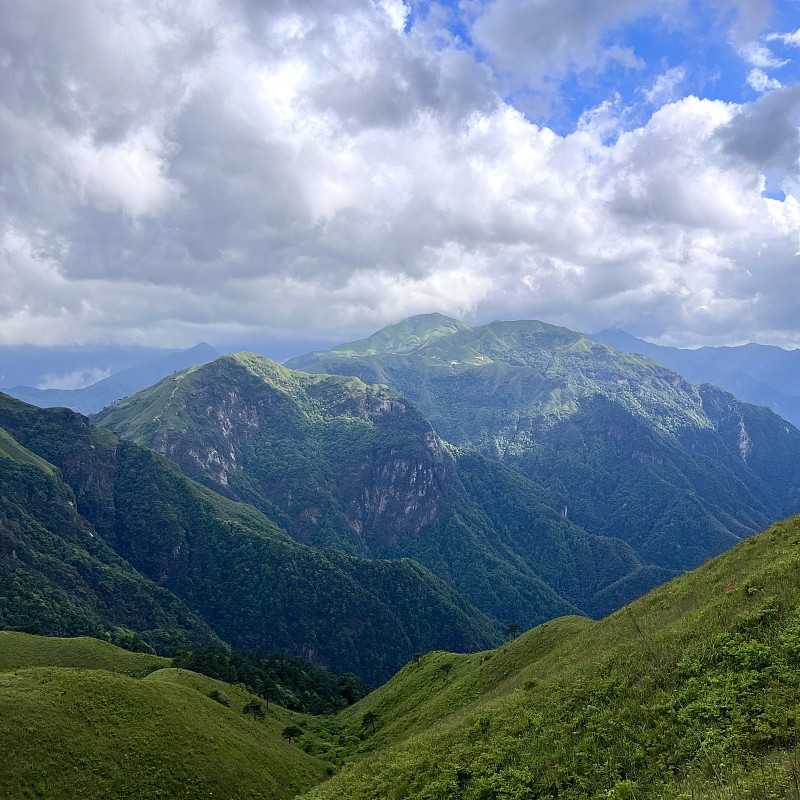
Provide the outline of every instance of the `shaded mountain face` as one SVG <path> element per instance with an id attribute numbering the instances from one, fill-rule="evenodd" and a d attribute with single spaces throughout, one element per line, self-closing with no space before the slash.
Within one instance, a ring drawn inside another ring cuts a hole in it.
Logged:
<path id="1" fill-rule="evenodd" d="M 358 344 L 293 359 L 286 366 L 314 372 L 357 376 L 366 382 L 384 382 L 415 403 L 445 440 L 499 461 L 564 498 L 566 515 L 591 534 L 620 538 L 631 545 L 644 562 L 679 570 L 689 568 L 800 507 L 797 470 L 800 463 L 800 432 L 767 410 L 752 406 L 717 388 L 693 386 L 676 373 L 642 357 L 621 353 L 566 329 L 531 321 L 494 323 L 440 337 L 416 350 L 360 355 Z M 381 337 L 391 341 L 391 331 Z"/>
<path id="2" fill-rule="evenodd" d="M 3 545 L 0 564 L 14 579 L 15 593 L 1 609 L 0 623 L 11 625 L 33 624 L 60 635 L 92 632 L 117 624 L 131 629 L 155 645 L 217 636 L 234 646 L 266 652 L 290 652 L 337 671 L 354 671 L 370 681 L 384 680 L 416 652 L 443 647 L 459 650 L 478 650 L 496 641 L 500 627 L 423 567 L 409 560 L 379 561 L 313 549 L 299 543 L 254 508 L 232 502 L 189 480 L 175 466 L 154 452 L 91 426 L 84 417 L 64 409 L 40 410 L 0 394 L 0 455 L 13 453 L 0 476 Z M 57 609 L 70 607 L 77 605 L 75 625 Z M 61 604 L 52 610 L 42 596 Z"/>
<path id="3" fill-rule="evenodd" d="M 171 592 L 145 577 L 119 556 L 76 509 L 76 496 L 54 466 L 19 444 L 9 433 L 0 427 L 0 612 L 0 627 L 19 626 L 50 635 L 88 635 L 113 638 L 117 641 L 130 640 L 131 630 L 151 645 L 162 649 L 209 640 L 215 637 L 209 627 Z M 106 431 L 97 439 L 109 441 Z"/>
<path id="4" fill-rule="evenodd" d="M 627 601 L 673 573 L 647 567 L 629 545 L 616 538 L 596 539 L 562 516 L 563 500 L 529 481 L 505 482 L 496 473 L 502 466 L 477 455 L 462 466 L 414 406 L 384 386 L 367 385 L 357 379 L 293 372 L 253 354 L 239 354 L 181 373 L 111 407 L 97 417 L 98 423 L 164 454 L 195 479 L 232 498 L 250 502 L 276 520 L 301 542 L 374 557 L 413 558 L 450 584 L 471 603 L 494 618 L 528 626 L 567 612 L 603 613 L 610 603 Z M 409 326 L 415 337 L 430 339 L 419 326 Z M 496 484 L 504 487 L 502 494 L 481 491 Z M 441 333 L 440 321 L 434 317 L 435 333 Z"/>
<path id="5" fill-rule="evenodd" d="M 10 395 L 31 404 L 41 407 L 66 407 L 85 414 L 99 411 L 112 403 L 137 391 L 178 370 L 214 359 L 220 354 L 208 344 L 201 343 L 185 351 L 169 354 L 118 372 L 91 385 L 77 389 L 40 389 L 28 386 L 18 386 L 4 390 Z"/>
<path id="6" fill-rule="evenodd" d="M 608 345 L 623 352 L 643 354 L 680 373 L 693 383 L 711 383 L 723 388 L 749 403 L 766 406 L 796 427 L 800 426 L 800 356 L 799 350 L 785 350 L 777 347 L 751 344 L 737 347 L 704 347 L 694 350 L 656 345 L 637 338 L 621 330 L 606 330 L 589 336 L 594 340 Z"/>

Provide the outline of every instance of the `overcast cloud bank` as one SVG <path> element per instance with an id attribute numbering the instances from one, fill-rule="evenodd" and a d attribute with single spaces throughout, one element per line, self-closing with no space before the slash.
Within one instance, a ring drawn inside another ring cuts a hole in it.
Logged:
<path id="1" fill-rule="evenodd" d="M 747 74 L 740 102 L 691 94 L 691 64 L 664 64 L 649 72 L 635 46 L 608 35 L 630 21 L 678 27 L 695 6 L 687 2 L 512 0 L 412 8 L 398 0 L 318 0 L 314 2 L 81 2 L 34 1 L 5 4 L 0 17 L 0 344 L 116 343 L 184 347 L 204 338 L 217 344 L 275 333 L 348 337 L 416 313 L 438 311 L 470 319 L 539 318 L 588 331 L 617 325 L 662 341 L 688 344 L 757 341 L 799 346 L 800 90 L 791 71 L 800 51 L 800 33 L 769 29 L 769 3 L 718 3 L 713 17 Z M 575 82 L 610 71 L 641 78 L 638 107 L 606 85 L 605 100 L 585 108 L 560 134 L 530 109 L 563 105 Z"/>

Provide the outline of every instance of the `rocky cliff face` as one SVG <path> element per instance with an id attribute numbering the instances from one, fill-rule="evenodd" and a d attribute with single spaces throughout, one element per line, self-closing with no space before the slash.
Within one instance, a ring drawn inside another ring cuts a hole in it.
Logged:
<path id="1" fill-rule="evenodd" d="M 374 553 L 396 545 L 403 537 L 414 536 L 440 516 L 448 503 L 463 493 L 455 465 L 428 423 L 413 407 L 384 387 L 368 386 L 357 380 L 293 373 L 257 356 L 243 355 L 220 359 L 187 375 L 176 376 L 114 407 L 100 417 L 101 424 L 152 447 L 179 465 L 190 476 L 232 498 L 252 503 L 266 513 L 275 514 L 298 541 L 314 544 L 333 544 L 351 552 Z M 150 408 L 149 416 L 132 432 L 129 422 Z"/>

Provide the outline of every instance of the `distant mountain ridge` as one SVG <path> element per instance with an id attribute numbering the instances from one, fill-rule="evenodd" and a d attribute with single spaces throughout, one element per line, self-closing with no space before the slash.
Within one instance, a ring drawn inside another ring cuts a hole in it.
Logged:
<path id="1" fill-rule="evenodd" d="M 502 622 L 516 621 L 526 627 L 557 615 L 580 610 L 597 616 L 671 576 L 674 572 L 649 565 L 616 537 L 592 537 L 562 515 L 563 500 L 532 482 L 504 474 L 502 465 L 477 455 L 463 459 L 440 439 L 416 407 L 387 387 L 350 378 L 294 372 L 254 354 L 241 353 L 181 372 L 112 406 L 94 418 L 97 423 L 162 453 L 193 478 L 234 499 L 251 503 L 277 521 L 299 541 L 369 557 L 413 558 L 450 584 L 473 605 Z M 408 326 L 414 337 L 420 328 Z"/>
<path id="2" fill-rule="evenodd" d="M 359 342 L 291 359 L 286 366 L 311 372 L 356 376 L 368 383 L 385 383 L 416 404 L 445 440 L 502 462 L 565 498 L 568 516 L 592 534 L 619 537 L 630 544 L 644 561 L 673 569 L 687 569 L 735 544 L 739 539 L 800 508 L 800 432 L 770 412 L 745 403 L 711 386 L 694 387 L 678 374 L 644 358 L 619 352 L 570 330 L 535 321 L 501 322 L 456 331 L 409 351 L 359 354 Z M 379 334 L 385 342 L 394 339 L 396 325 Z"/>
<path id="3" fill-rule="evenodd" d="M 754 344 L 732 347 L 702 347 L 695 350 L 652 344 L 617 328 L 592 334 L 590 338 L 626 353 L 639 353 L 649 357 L 680 373 L 693 383 L 713 383 L 731 392 L 741 399 L 753 404 L 767 406 L 796 427 L 800 425 L 800 350 L 786 350 L 777 347 Z"/>
<path id="4" fill-rule="evenodd" d="M 212 360 L 220 355 L 212 346 L 203 342 L 187 350 L 169 354 L 123 370 L 86 387 L 75 389 L 42 389 L 26 386 L 18 386 L 2 390 L 7 394 L 39 407 L 65 407 L 86 414 L 97 412 L 114 402 L 147 386 L 176 371 Z"/>

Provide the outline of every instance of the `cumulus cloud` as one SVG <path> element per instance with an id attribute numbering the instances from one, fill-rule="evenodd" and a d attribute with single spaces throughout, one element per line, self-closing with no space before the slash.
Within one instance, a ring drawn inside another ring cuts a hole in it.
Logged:
<path id="1" fill-rule="evenodd" d="M 681 68 L 668 71 L 645 91 L 655 113 L 631 128 L 620 100 L 589 109 L 566 135 L 534 123 L 506 99 L 496 69 L 508 68 L 539 77 L 637 56 L 622 48 L 612 53 L 602 37 L 609 27 L 642 14 L 675 14 L 680 2 L 555 3 L 550 0 L 498 0 L 472 16 L 475 41 L 493 56 L 488 64 L 441 26 L 435 12 L 415 25 L 401 0 L 316 0 L 304 3 L 206 0 L 187 6 L 146 0 L 128 4 L 80 3 L 71 14 L 61 2 L 6 4 L 0 23 L 0 344 L 94 342 L 187 346 L 203 338 L 219 344 L 272 333 L 348 337 L 411 314 L 434 310 L 474 319 L 538 317 L 589 330 L 619 324 L 650 334 L 722 341 L 732 338 L 796 336 L 797 257 L 800 217 L 797 200 L 797 94 L 781 88 L 746 106 L 680 96 Z M 786 187 L 784 203 L 763 196 L 767 178 Z"/>
<path id="2" fill-rule="evenodd" d="M 597 69 L 610 60 L 617 60 L 630 67 L 641 66 L 640 62 L 630 50 L 622 51 L 617 47 L 601 47 L 605 33 L 629 20 L 644 15 L 655 17 L 674 13 L 686 4 L 681 0 L 610 0 L 599 4 L 589 0 L 495 0 L 479 13 L 472 26 L 472 36 L 478 46 L 489 54 L 490 61 L 502 72 L 510 73 L 532 85 L 570 70 Z"/>
<path id="3" fill-rule="evenodd" d="M 74 389 L 83 388 L 111 376 L 111 370 L 93 367 L 76 369 L 68 373 L 58 374 L 46 374 L 38 384 L 36 388 L 43 389 Z"/>

